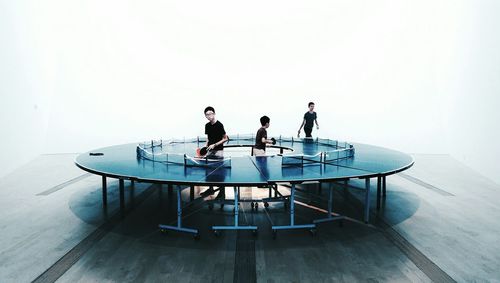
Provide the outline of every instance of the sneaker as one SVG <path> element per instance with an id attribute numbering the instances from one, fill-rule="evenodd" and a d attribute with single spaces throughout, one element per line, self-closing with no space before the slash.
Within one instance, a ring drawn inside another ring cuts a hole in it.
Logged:
<path id="1" fill-rule="evenodd" d="M 209 187 L 208 189 L 200 193 L 200 196 L 204 197 L 212 195 L 216 192 L 215 191 L 212 187 Z"/>

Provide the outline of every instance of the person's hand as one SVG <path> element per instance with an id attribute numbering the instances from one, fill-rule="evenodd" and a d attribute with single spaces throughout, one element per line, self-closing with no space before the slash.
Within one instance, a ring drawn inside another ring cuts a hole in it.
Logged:
<path id="1" fill-rule="evenodd" d="M 208 151 L 209 149 L 209 151 L 214 149 L 215 145 L 216 144 L 212 144 L 208 146 L 207 149 Z"/>
<path id="2" fill-rule="evenodd" d="M 315 127 L 319 130 L 319 126 Z"/>

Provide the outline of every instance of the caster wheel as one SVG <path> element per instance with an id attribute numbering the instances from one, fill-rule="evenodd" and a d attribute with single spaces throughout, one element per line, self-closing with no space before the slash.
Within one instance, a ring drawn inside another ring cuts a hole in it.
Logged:
<path id="1" fill-rule="evenodd" d="M 255 238 L 258 234 L 258 231 L 256 230 L 252 230 L 252 234 Z"/>
<path id="2" fill-rule="evenodd" d="M 268 202 L 264 202 L 264 207 L 267 208 L 269 207 L 269 203 Z"/>
<path id="3" fill-rule="evenodd" d="M 278 231 L 274 230 L 272 232 L 273 235 L 272 236 L 274 240 L 277 238 L 277 232 Z"/>
<path id="4" fill-rule="evenodd" d="M 254 206 L 254 202 L 251 202 L 251 207 L 253 210 Z"/>
<path id="5" fill-rule="evenodd" d="M 313 237 L 316 236 L 317 232 L 316 229 L 310 229 L 309 231 L 312 237 L 313 235 Z"/>
<path id="6" fill-rule="evenodd" d="M 167 230 L 165 229 L 160 229 L 160 233 L 163 234 L 167 234 Z"/>
<path id="7" fill-rule="evenodd" d="M 200 238 L 200 237 L 199 233 L 195 234 L 194 234 L 193 238 L 196 240 L 199 240 Z"/>
<path id="8" fill-rule="evenodd" d="M 258 208 L 258 203 L 256 201 L 255 205 L 255 209 L 257 212 Z"/>
<path id="9" fill-rule="evenodd" d="M 210 210 L 212 210 L 214 206 L 211 202 L 210 204 L 208 204 L 209 211 Z"/>
<path id="10" fill-rule="evenodd" d="M 220 206 L 220 210 L 223 210 L 224 206 L 224 204 L 221 204 Z"/>
<path id="11" fill-rule="evenodd" d="M 216 230 L 212 231 L 214 232 L 215 237 L 219 237 L 220 235 L 220 231 Z"/>

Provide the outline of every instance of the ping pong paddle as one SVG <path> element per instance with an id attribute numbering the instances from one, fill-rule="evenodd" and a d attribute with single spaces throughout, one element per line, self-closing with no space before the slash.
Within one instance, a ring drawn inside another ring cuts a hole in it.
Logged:
<path id="1" fill-rule="evenodd" d="M 206 155 L 208 151 L 207 147 L 203 147 L 201 148 L 197 148 L 196 151 L 196 156 L 198 157 L 202 157 Z"/>
<path id="2" fill-rule="evenodd" d="M 271 137 L 272 143 L 274 146 L 276 143 L 276 139 L 273 137 L 272 139 Z"/>
<path id="3" fill-rule="evenodd" d="M 89 156 L 100 156 L 104 155 L 104 153 L 96 152 L 91 152 L 90 151 Z"/>

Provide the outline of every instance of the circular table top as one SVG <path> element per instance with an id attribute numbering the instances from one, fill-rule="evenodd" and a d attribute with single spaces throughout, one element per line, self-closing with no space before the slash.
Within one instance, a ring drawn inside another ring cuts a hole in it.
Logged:
<path id="1" fill-rule="evenodd" d="M 180 163 L 159 162 L 139 157 L 137 150 L 138 143 L 117 145 L 96 149 L 89 152 L 83 153 L 76 157 L 75 163 L 79 168 L 92 173 L 108 177 L 134 180 L 143 182 L 164 183 L 183 185 L 215 185 L 238 186 L 255 186 L 279 183 L 299 183 L 313 181 L 321 182 L 354 178 L 368 178 L 393 174 L 410 168 L 415 160 L 409 155 L 398 151 L 371 145 L 355 143 L 343 144 L 352 145 L 355 150 L 354 156 L 323 162 L 315 162 L 304 164 L 290 164 L 284 165 L 284 159 L 289 155 L 300 155 L 311 156 L 333 149 L 325 144 L 314 142 L 305 142 L 305 139 L 285 140 L 280 139 L 274 149 L 269 149 L 268 152 L 277 152 L 281 148 L 285 149 L 284 155 L 276 154 L 265 157 L 250 156 L 250 147 L 254 145 L 252 141 L 230 141 L 225 145 L 224 156 L 230 156 L 230 166 L 186 166 Z M 195 140 L 168 145 L 163 150 L 171 154 L 194 156 L 197 148 L 204 145 L 204 140 Z M 244 151 L 247 146 L 248 152 Z"/>

